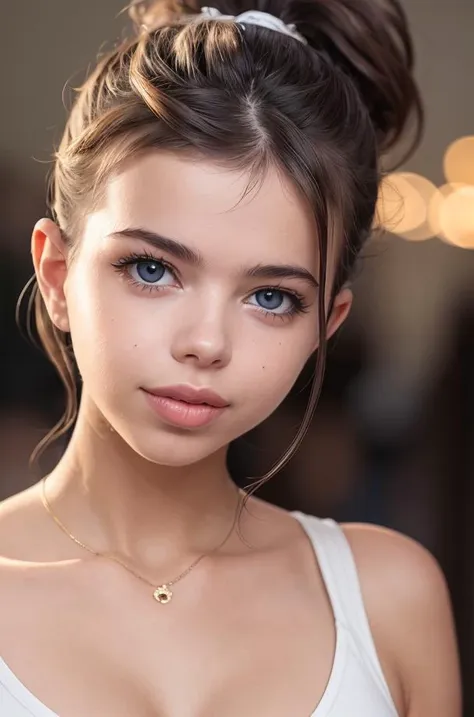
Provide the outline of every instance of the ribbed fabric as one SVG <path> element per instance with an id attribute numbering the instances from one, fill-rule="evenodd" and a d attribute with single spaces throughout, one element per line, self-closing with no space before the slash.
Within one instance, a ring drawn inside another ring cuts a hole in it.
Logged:
<path id="1" fill-rule="evenodd" d="M 310 717 L 399 717 L 392 698 L 378 658 L 364 605 L 355 563 L 350 546 L 340 526 L 331 519 L 321 519 L 296 512 L 292 515 L 298 520 L 311 540 L 332 605 L 336 628 L 336 647 L 331 675 L 323 697 Z M 21 682 L 0 657 L 0 717 L 59 717 L 35 697 Z"/>

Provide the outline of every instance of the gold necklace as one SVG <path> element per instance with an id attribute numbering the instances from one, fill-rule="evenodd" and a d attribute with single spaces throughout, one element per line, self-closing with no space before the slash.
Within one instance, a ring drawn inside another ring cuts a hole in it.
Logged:
<path id="1" fill-rule="evenodd" d="M 102 557 L 113 561 L 119 564 L 137 578 L 154 588 L 153 596 L 155 600 L 161 604 L 168 604 L 174 595 L 170 588 L 189 574 L 204 558 L 209 556 L 218 551 L 227 542 L 235 528 L 241 502 L 240 497 L 246 493 L 237 488 L 239 500 L 232 525 L 230 530 L 223 541 L 215 548 L 211 551 L 203 554 L 199 557 L 184 571 L 174 579 L 157 587 L 155 582 L 151 582 L 146 578 L 141 575 L 119 558 L 111 553 L 99 552 L 88 546 L 72 535 L 61 521 L 55 514 L 46 496 L 46 483 L 47 475 L 42 480 L 42 502 L 47 511 L 56 523 L 66 535 L 78 545 L 90 553 L 97 557 Z"/>

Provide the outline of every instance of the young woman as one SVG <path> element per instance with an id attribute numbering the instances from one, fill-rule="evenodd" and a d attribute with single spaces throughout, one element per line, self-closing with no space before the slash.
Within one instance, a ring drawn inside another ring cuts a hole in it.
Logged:
<path id="1" fill-rule="evenodd" d="M 317 370 L 309 408 L 294 441 L 267 479 L 292 455 L 311 418 L 322 380 L 327 340 L 347 317 L 353 298 L 348 284 L 351 267 L 373 224 L 381 154 L 393 146 L 412 118 L 418 128 L 422 110 L 411 73 L 412 51 L 405 18 L 396 0 L 378 6 L 368 0 L 263 0 L 252 3 L 221 0 L 216 8 L 201 8 L 200 3 L 137 3 L 130 8 L 138 34 L 106 55 L 79 92 L 56 157 L 50 192 L 51 218 L 39 220 L 33 231 L 32 252 L 37 282 L 36 323 L 41 340 L 67 386 L 69 407 L 53 438 L 75 425 L 68 447 L 54 471 L 30 489 L 7 500 L 0 508 L 0 701 L 2 717 L 354 717 L 459 717 L 461 702 L 456 647 L 448 591 L 438 565 L 420 545 L 390 530 L 289 513 L 237 490 L 225 466 L 228 444 L 267 418 L 285 398 L 309 358 L 317 352 Z M 82 395 L 76 412 L 77 385 Z"/>

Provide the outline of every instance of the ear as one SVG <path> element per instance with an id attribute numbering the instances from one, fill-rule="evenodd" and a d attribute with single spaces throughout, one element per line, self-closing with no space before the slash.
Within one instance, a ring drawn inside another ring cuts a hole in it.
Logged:
<path id="1" fill-rule="evenodd" d="M 327 339 L 329 339 L 340 327 L 344 322 L 349 314 L 353 300 L 353 293 L 348 287 L 344 287 L 336 297 L 333 306 L 331 315 L 329 317 L 327 327 Z M 312 350 L 317 351 L 319 344 L 319 337 Z"/>
<path id="2" fill-rule="evenodd" d="M 50 319 L 57 328 L 64 332 L 69 332 L 69 324 L 64 287 L 67 275 L 67 248 L 58 225 L 49 219 L 41 219 L 34 227 L 31 243 L 31 251 L 39 288 L 45 303 Z"/>
<path id="3" fill-rule="evenodd" d="M 351 309 L 353 301 L 353 294 L 352 290 L 345 286 L 337 295 L 333 307 L 332 312 L 329 318 L 327 330 L 327 337 L 328 339 L 337 331 L 347 318 Z"/>

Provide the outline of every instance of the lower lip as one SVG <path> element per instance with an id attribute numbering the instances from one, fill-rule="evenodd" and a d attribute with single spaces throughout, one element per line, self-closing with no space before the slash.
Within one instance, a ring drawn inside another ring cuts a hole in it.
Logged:
<path id="1" fill-rule="evenodd" d="M 199 428 L 210 424 L 224 412 L 225 408 L 220 408 L 214 407 L 204 404 L 192 404 L 182 401 L 166 397 L 158 396 L 144 391 L 154 411 L 163 419 L 174 426 L 186 428 Z"/>

